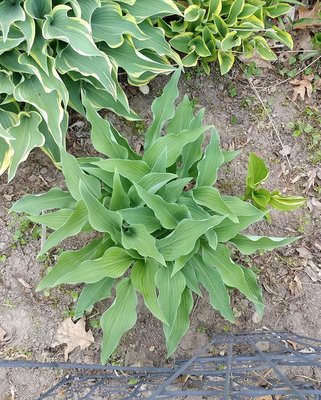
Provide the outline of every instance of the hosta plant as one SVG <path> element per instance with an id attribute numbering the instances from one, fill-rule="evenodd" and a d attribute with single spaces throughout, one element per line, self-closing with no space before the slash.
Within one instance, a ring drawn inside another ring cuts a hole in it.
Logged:
<path id="1" fill-rule="evenodd" d="M 67 106 L 84 115 L 83 96 L 96 109 L 107 108 L 129 119 L 138 119 L 137 115 L 130 110 L 127 99 L 118 82 L 118 69 L 122 68 L 127 73 L 130 83 L 138 85 L 146 83 L 156 75 L 173 71 L 169 58 L 177 60 L 177 56 L 166 41 L 162 29 L 153 26 L 152 19 L 177 13 L 178 9 L 171 0 L 158 0 L 151 5 L 150 0 L 129 0 L 125 1 L 101 0 L 1 0 L 0 5 L 0 174 L 8 169 L 9 181 L 13 178 L 19 164 L 26 159 L 33 148 L 40 147 L 57 163 L 60 159 L 59 147 L 64 147 L 68 121 Z"/>
<path id="2" fill-rule="evenodd" d="M 210 72 L 209 63 L 215 61 L 219 63 L 221 74 L 227 73 L 234 64 L 236 54 L 241 53 L 250 58 L 255 50 L 264 60 L 275 60 L 276 56 L 270 47 L 268 41 L 279 42 L 292 49 L 293 43 L 291 35 L 270 21 L 287 13 L 291 8 L 287 0 L 184 0 L 180 0 L 175 2 L 183 15 L 159 20 L 159 26 L 163 27 L 172 47 L 185 55 L 182 61 L 185 66 L 194 66 L 200 61 L 206 72 Z"/>
<path id="3" fill-rule="evenodd" d="M 259 209 L 263 211 L 268 211 L 269 208 L 273 208 L 282 211 L 293 211 L 303 206 L 306 201 L 304 197 L 298 196 L 284 196 L 277 190 L 270 191 L 262 186 L 269 176 L 269 170 L 265 164 L 264 160 L 259 157 L 254 153 L 251 153 L 249 157 L 248 169 L 248 173 L 246 181 L 246 185 L 245 200 L 249 200 Z M 268 212 L 265 217 L 270 221 L 270 216 Z"/>
<path id="4" fill-rule="evenodd" d="M 235 152 L 228 152 L 221 149 L 218 135 L 214 127 L 202 125 L 204 110 L 195 115 L 187 96 L 176 108 L 174 103 L 178 96 L 177 83 L 181 71 L 177 70 L 162 93 L 152 104 L 153 121 L 146 132 L 144 154 L 135 153 L 125 139 L 105 120 L 100 117 L 89 102 L 85 103 L 86 115 L 92 126 L 93 145 L 105 157 L 77 159 L 65 152 L 61 153 L 61 163 L 68 191 L 54 188 L 43 194 L 26 196 L 15 203 L 11 210 L 27 213 L 31 221 L 45 225 L 53 231 L 40 251 L 41 256 L 67 238 L 82 232 L 96 232 L 97 236 L 93 239 L 93 233 L 87 245 L 75 251 L 63 251 L 56 264 L 41 281 L 37 290 L 54 287 L 61 284 L 86 284 L 79 298 L 75 317 L 79 318 L 98 301 L 114 295 L 113 303 L 103 314 L 100 321 L 103 334 L 101 360 L 104 364 L 116 348 L 123 334 L 134 326 L 136 319 L 137 295 L 142 296 L 149 311 L 162 322 L 169 356 L 173 353 L 189 326 L 189 319 L 195 296 L 202 296 L 202 286 L 208 292 L 211 305 L 227 320 L 233 322 L 234 317 L 230 302 L 230 296 L 234 287 L 253 303 L 261 316 L 263 308 L 262 295 L 255 273 L 231 260 L 231 249 L 235 247 L 244 254 L 251 254 L 259 249 L 269 250 L 292 242 L 295 238 L 258 237 L 242 233 L 248 226 L 264 218 L 265 213 L 237 197 L 224 195 L 215 187 L 219 168 L 235 156 Z"/>

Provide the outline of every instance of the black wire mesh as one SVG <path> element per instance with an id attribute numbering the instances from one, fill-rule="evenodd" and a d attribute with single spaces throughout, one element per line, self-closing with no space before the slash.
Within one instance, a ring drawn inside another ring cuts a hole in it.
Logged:
<path id="1" fill-rule="evenodd" d="M 152 399 L 186 399 L 184 398 L 222 400 L 239 399 L 268 400 L 321 399 L 321 340 L 306 337 L 290 333 L 280 333 L 263 332 L 237 335 L 229 334 L 215 336 L 206 347 L 197 352 L 193 358 L 177 361 L 172 368 L 147 368 L 61 363 L 44 363 L 0 360 L 0 367 L 9 368 L 50 368 L 67 370 L 68 374 L 47 392 L 42 394 L 38 399 L 63 400 L 112 399 L 112 400 L 145 398 Z"/>

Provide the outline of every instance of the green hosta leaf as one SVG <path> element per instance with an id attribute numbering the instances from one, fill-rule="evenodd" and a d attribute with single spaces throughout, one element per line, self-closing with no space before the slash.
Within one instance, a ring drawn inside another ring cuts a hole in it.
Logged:
<path id="1" fill-rule="evenodd" d="M 239 234 L 230 240 L 240 251 L 243 254 L 247 255 L 252 254 L 258 250 L 272 250 L 279 247 L 287 245 L 293 242 L 299 238 L 295 237 L 288 238 L 274 237 L 266 237 L 247 235 L 243 235 Z"/>
<path id="2" fill-rule="evenodd" d="M 161 321 L 166 323 L 166 319 L 157 299 L 156 292 L 155 276 L 159 268 L 158 267 L 157 262 L 147 258 L 146 262 L 140 260 L 136 262 L 132 269 L 131 274 L 131 279 L 133 287 L 142 294 L 146 307 L 151 311 L 153 315 Z"/>
<path id="3" fill-rule="evenodd" d="M 189 316 L 192 310 L 193 306 L 193 297 L 191 291 L 187 288 L 185 288 L 181 296 L 181 301 L 177 311 L 176 317 L 171 329 L 164 324 L 164 330 L 166 339 L 167 351 L 167 357 L 174 353 L 181 339 L 187 332 L 190 324 Z"/>
<path id="4" fill-rule="evenodd" d="M 15 88 L 14 93 L 14 97 L 19 101 L 28 103 L 34 106 L 39 112 L 48 125 L 48 128 L 58 146 L 60 145 L 64 146 L 64 138 L 65 132 L 62 133 L 61 126 L 64 116 L 64 111 L 61 105 L 61 99 L 57 92 L 53 91 L 49 93 L 46 92 L 43 86 L 37 77 L 33 75 L 29 78 L 23 77 L 20 83 Z"/>
<path id="5" fill-rule="evenodd" d="M 178 308 L 181 301 L 181 296 L 186 286 L 186 282 L 184 276 L 181 272 L 177 272 L 173 277 L 172 274 L 172 267 L 168 266 L 159 269 L 155 275 L 155 279 L 156 285 L 159 291 L 158 302 L 162 311 L 163 311 L 168 326 L 165 333 L 166 337 L 169 337 L 172 328 L 176 317 Z M 165 330 L 165 324 L 164 327 Z"/>
<path id="6" fill-rule="evenodd" d="M 280 29 L 276 26 L 273 26 L 272 29 L 265 32 L 265 36 L 269 38 L 280 42 L 285 45 L 290 49 L 292 50 L 293 48 L 293 40 L 290 34 Z"/>
<path id="7" fill-rule="evenodd" d="M 180 256 L 188 254 L 195 245 L 196 241 L 209 229 L 217 225 L 222 221 L 223 217 L 218 216 L 214 216 L 204 220 L 196 220 L 186 219 L 180 222 L 172 233 L 162 239 L 157 240 L 157 248 L 167 261 L 173 261 Z"/>
<path id="8" fill-rule="evenodd" d="M 159 155 L 156 160 L 153 166 L 152 167 L 151 171 L 155 173 L 166 173 L 167 167 L 166 168 L 167 160 L 167 148 L 164 148 Z"/>
<path id="9" fill-rule="evenodd" d="M 77 161 L 77 159 L 65 151 L 61 151 L 61 162 L 67 186 L 72 196 L 77 200 L 81 199 L 81 196 L 79 187 L 80 181 L 87 185 L 94 194 L 98 197 L 100 196 L 100 183 L 95 177 L 85 174 L 81 169 Z"/>
<path id="10" fill-rule="evenodd" d="M 156 242 L 154 237 L 148 233 L 144 225 L 140 224 L 134 224 L 122 230 L 122 244 L 124 248 L 129 250 L 132 249 L 137 251 L 141 256 L 145 257 L 149 257 L 154 259 L 160 263 L 166 266 L 164 259 L 162 255 L 158 250 L 156 246 Z"/>
<path id="11" fill-rule="evenodd" d="M 84 82 L 82 85 L 83 89 L 84 95 L 83 95 L 93 107 L 99 110 L 105 108 L 106 108 L 127 119 L 136 121 L 141 119 L 136 113 L 129 108 L 127 101 L 127 99 L 124 94 L 125 93 L 120 90 L 116 84 L 117 94 L 117 100 L 109 93 L 103 89 L 98 89 L 92 85 Z"/>
<path id="12" fill-rule="evenodd" d="M 278 4 L 273 4 L 269 6 L 264 8 L 265 13 L 271 17 L 271 18 L 275 18 L 285 14 L 289 12 L 293 7 L 292 5 L 285 3 L 276 3 Z"/>
<path id="13" fill-rule="evenodd" d="M 262 212 L 255 207 L 249 203 L 245 202 L 240 199 L 236 197 L 228 196 L 222 196 L 222 198 L 227 205 L 233 210 L 234 210 L 238 218 L 239 222 L 235 223 L 230 220 L 225 220 L 220 224 L 215 227 L 215 231 L 218 237 L 218 242 L 225 242 L 231 239 L 236 236 L 239 232 L 243 230 L 253 223 L 263 219 L 265 212 Z"/>
<path id="14" fill-rule="evenodd" d="M 228 206 L 224 201 L 221 196 L 218 190 L 213 187 L 206 186 L 193 189 L 193 196 L 197 204 L 204 206 L 217 213 L 226 216 L 234 222 L 237 223 L 238 219 L 234 212 Z"/>
<path id="15" fill-rule="evenodd" d="M 258 188 L 260 189 L 253 190 L 251 194 L 253 203 L 255 206 L 262 210 L 265 210 L 269 203 L 271 198 L 271 195 L 269 191 L 263 188 Z"/>
<path id="16" fill-rule="evenodd" d="M 100 232 L 108 232 L 115 243 L 119 241 L 120 237 L 120 233 L 122 222 L 121 216 L 117 213 L 109 210 L 102 205 L 92 194 L 85 185 L 81 183 L 80 186 L 80 192 L 85 204 L 88 211 L 88 219 L 91 226 L 96 230 Z"/>
<path id="17" fill-rule="evenodd" d="M 235 57 L 233 53 L 231 52 L 226 52 L 220 51 L 216 54 L 218 54 L 218 58 L 220 69 L 221 75 L 223 75 L 227 73 L 232 67 L 234 63 L 235 59 Z"/>
<path id="18" fill-rule="evenodd" d="M 184 187 L 193 179 L 190 177 L 186 177 L 188 178 L 183 178 L 175 180 L 166 184 L 164 192 L 162 197 L 163 197 L 165 201 L 169 202 L 169 203 L 178 201 L 184 189 Z"/>
<path id="19" fill-rule="evenodd" d="M 161 196 L 156 195 L 152 195 L 138 185 L 134 185 L 137 191 L 139 196 L 144 202 L 154 213 L 159 220 L 162 226 L 167 229 L 174 229 L 180 221 L 186 218 L 189 216 L 187 208 L 184 206 L 171 203 L 167 203 Z"/>
<path id="20" fill-rule="evenodd" d="M 273 194 L 272 192 L 269 204 L 272 207 L 278 210 L 285 211 L 290 211 L 295 210 L 301 207 L 306 203 L 306 199 L 300 196 L 294 196 L 284 197 L 278 194 L 279 193 Z"/>
<path id="21" fill-rule="evenodd" d="M 57 208 L 61 209 L 65 208 L 67 209 L 74 208 L 76 202 L 69 193 L 57 188 L 52 188 L 47 192 L 43 194 L 35 195 L 26 195 L 14 203 L 10 210 L 12 212 L 23 212 L 32 215 L 39 215 L 43 211 L 52 209 Z"/>
<path id="22" fill-rule="evenodd" d="M 143 177 L 138 183 L 139 186 L 146 190 L 150 194 L 154 194 L 171 180 L 177 178 L 177 174 L 151 172 Z"/>
<path id="23" fill-rule="evenodd" d="M 77 0 L 81 10 L 81 18 L 87 21 L 88 23 L 89 21 L 90 23 L 93 12 L 98 8 L 101 7 L 101 0 Z"/>
<path id="24" fill-rule="evenodd" d="M 178 134 L 174 134 L 170 133 L 162 137 L 158 138 L 144 154 L 143 159 L 145 162 L 151 166 L 154 164 L 162 150 L 167 147 L 167 162 L 166 166 L 168 167 L 175 163 L 175 162 L 181 153 L 183 148 L 186 144 L 194 142 L 205 132 L 210 128 L 207 125 L 202 127 L 189 130 L 183 130 Z"/>
<path id="25" fill-rule="evenodd" d="M 84 225 L 88 222 L 88 215 L 86 207 L 83 201 L 81 199 L 77 204 L 74 211 L 70 215 L 64 224 L 57 230 L 52 233 L 48 238 L 44 244 L 38 255 L 39 256 L 44 254 L 53 247 L 55 246 L 68 237 L 74 236 L 78 234 L 82 229 Z"/>
<path id="26" fill-rule="evenodd" d="M 203 152 L 203 143 L 205 138 L 205 134 L 203 132 L 196 140 L 185 145 L 182 150 L 181 157 L 181 165 L 179 169 L 178 168 L 178 173 L 180 177 L 184 177 L 188 175 L 190 170 L 194 165 L 198 161 L 202 158 Z M 193 118 L 190 124 L 190 129 L 194 129 L 202 127 L 202 122 L 204 111 L 204 109 L 199 112 L 195 118 Z"/>
<path id="27" fill-rule="evenodd" d="M 28 220 L 29 219 L 33 222 L 39 224 L 43 224 L 47 226 L 49 228 L 55 230 L 59 229 L 66 221 L 68 219 L 72 212 L 72 210 L 66 209 L 60 209 L 60 210 L 45 214 L 37 216 L 28 216 Z"/>
<path id="28" fill-rule="evenodd" d="M 92 38 L 90 25 L 85 21 L 75 17 L 69 17 L 67 14 L 71 7 L 64 5 L 56 5 L 50 13 L 45 16 L 46 20 L 43 25 L 42 32 L 44 38 L 49 40 L 56 39 L 66 42 L 78 53 L 85 56 L 101 56 L 100 52 L 97 48 Z"/>
<path id="29" fill-rule="evenodd" d="M 96 165 L 102 169 L 109 172 L 114 172 L 116 167 L 120 175 L 128 179 L 132 182 L 137 182 L 150 172 L 150 168 L 144 161 L 136 160 L 109 159 L 107 160 L 103 160 L 96 162 L 91 163 Z"/>
<path id="30" fill-rule="evenodd" d="M 18 124 L 14 126 L 9 129 L 9 133 L 15 140 L 11 140 L 11 145 L 14 152 L 12 156 L 11 161 L 9 168 L 8 175 L 8 181 L 10 182 L 13 178 L 15 174 L 20 163 L 26 160 L 31 150 L 44 144 L 45 140 L 44 136 L 41 133 L 38 128 L 41 121 L 41 116 L 36 112 L 31 111 L 30 113 L 22 112 L 18 115 L 19 120 Z"/>
<path id="31" fill-rule="evenodd" d="M 111 307 L 101 316 L 100 324 L 103 330 L 103 338 L 101 354 L 101 362 L 105 363 L 116 348 L 123 334 L 135 325 L 137 317 L 136 312 L 137 300 L 137 296 L 130 280 L 126 278 L 119 282 L 116 289 L 116 297 Z"/>
<path id="32" fill-rule="evenodd" d="M 97 239 L 92 241 L 87 245 L 81 249 L 76 251 L 70 250 L 64 252 L 60 255 L 56 264 L 41 281 L 37 287 L 35 291 L 40 291 L 48 288 L 56 286 L 58 281 L 64 276 L 73 271 L 80 263 L 93 257 L 97 251 L 97 247 L 101 241 L 101 239 Z"/>
<path id="33" fill-rule="evenodd" d="M 104 88 L 116 98 L 116 86 L 112 74 L 112 65 L 107 55 L 101 52 L 99 55 L 89 56 L 81 54 L 69 46 L 67 46 L 56 58 L 56 66 L 59 72 L 64 74 L 70 71 L 75 71 L 81 74 L 83 78 L 90 76 L 98 80 Z"/>
<path id="34" fill-rule="evenodd" d="M 84 261 L 69 273 L 65 275 L 57 281 L 57 284 L 68 283 L 66 284 L 87 283 L 95 283 L 106 277 L 113 278 L 119 278 L 124 274 L 133 262 L 133 260 L 124 249 L 117 247 L 109 247 L 101 257 L 97 259 Z"/>
<path id="35" fill-rule="evenodd" d="M 191 123 L 194 118 L 192 105 L 187 95 L 185 95 L 183 99 L 176 108 L 176 112 L 172 119 L 169 120 L 167 127 L 167 132 L 172 133 L 178 134 L 182 131 L 190 128 Z"/>
<path id="36" fill-rule="evenodd" d="M 255 36 L 252 42 L 254 46 L 260 55 L 263 59 L 273 61 L 277 59 L 277 58 L 274 52 L 273 52 L 264 38 L 260 36 Z"/>
<path id="37" fill-rule="evenodd" d="M 109 205 L 110 210 L 115 211 L 121 209 L 128 208 L 130 205 L 130 199 L 128 195 L 125 191 L 122 184 L 120 176 L 119 176 L 117 168 L 115 170 L 113 182 L 113 189 L 111 198 L 110 203 L 110 207 Z"/>
<path id="38" fill-rule="evenodd" d="M 175 108 L 174 103 L 178 96 L 178 90 L 177 85 L 181 74 L 181 70 L 179 68 L 173 75 L 170 80 L 166 85 L 163 91 L 162 95 L 155 100 L 152 105 L 153 119 L 152 123 L 146 132 L 145 137 L 145 150 L 148 150 L 155 141 L 156 139 L 160 138 L 162 129 L 165 123 L 172 118 L 175 114 Z"/>
<path id="39" fill-rule="evenodd" d="M 169 0 L 160 0 L 152 3 L 149 1 L 143 0 L 145 1 L 136 1 L 133 5 L 129 5 L 123 6 L 131 15 L 135 17 L 138 23 L 150 17 L 162 17 L 175 14 L 181 15 L 179 10 L 173 1 Z"/>
<path id="40" fill-rule="evenodd" d="M 181 271 L 184 275 L 186 282 L 187 287 L 190 289 L 199 296 L 202 297 L 202 294 L 199 288 L 198 284 L 198 280 L 196 276 L 195 270 L 190 260 L 189 260 L 182 269 Z"/>
<path id="41" fill-rule="evenodd" d="M 200 220 L 206 219 L 210 217 L 210 214 L 205 211 L 204 208 L 200 207 L 195 201 L 190 193 L 192 192 L 187 192 L 188 194 L 179 198 L 179 204 L 182 204 L 186 205 L 193 219 Z"/>
<path id="42" fill-rule="evenodd" d="M 266 166 L 263 160 L 260 158 L 254 153 L 250 153 L 248 165 L 248 173 L 246 181 L 246 184 L 248 188 L 254 189 L 260 184 L 264 182 L 268 178 L 269 174 L 269 170 Z"/>
<path id="43" fill-rule="evenodd" d="M 193 256 L 190 262 L 194 267 L 199 281 L 207 290 L 209 292 L 210 300 L 212 307 L 220 312 L 224 318 L 231 322 L 234 322 L 234 316 L 230 304 L 230 298 L 222 278 L 221 273 L 217 269 L 212 266 L 205 264 L 201 256 L 197 254 Z"/>
<path id="44" fill-rule="evenodd" d="M 236 288 L 248 298 L 251 302 L 261 304 L 262 302 L 261 298 L 254 294 L 247 284 L 242 267 L 236 264 L 231 260 L 229 252 L 226 246 L 219 244 L 216 251 L 209 250 L 209 249 L 203 246 L 202 257 L 205 263 L 210 266 L 215 267 L 220 273 L 225 284 L 226 285 L 231 287 Z"/>
<path id="45" fill-rule="evenodd" d="M 91 138 L 94 146 L 96 150 L 105 155 L 111 158 L 115 158 L 128 159 L 128 150 L 117 142 L 113 134 L 110 123 L 105 119 L 101 117 L 95 110 L 85 96 L 83 96 L 83 103 L 86 109 L 86 116 L 87 120 L 91 123 L 92 127 L 91 132 Z"/>
<path id="46" fill-rule="evenodd" d="M 195 245 L 193 250 L 189 253 L 186 255 L 181 256 L 177 258 L 174 262 L 172 275 L 173 275 L 182 269 L 185 265 L 195 253 L 197 253 L 200 247 L 200 241 L 198 240 Z"/>
<path id="47" fill-rule="evenodd" d="M 86 285 L 82 291 L 77 302 L 75 313 L 75 319 L 82 317 L 85 311 L 91 308 L 94 304 L 111 296 L 111 291 L 114 284 L 114 279 L 110 278 L 106 278 L 94 283 Z"/>
<path id="48" fill-rule="evenodd" d="M 4 42 L 6 42 L 8 35 L 10 27 L 14 22 L 19 21 L 24 21 L 26 17 L 22 7 L 20 6 L 21 1 L 3 0 L 0 4 L 0 24 L 2 32 Z"/>
<path id="49" fill-rule="evenodd" d="M 96 42 L 104 41 L 112 48 L 116 48 L 122 45 L 124 41 L 124 36 L 127 35 L 134 37 L 142 41 L 148 38 L 141 30 L 134 17 L 129 14 L 123 17 L 121 7 L 117 4 L 112 2 L 108 2 L 101 7 L 96 9 L 93 14 L 91 20 L 91 24 L 93 31 L 93 35 Z"/>
<path id="50" fill-rule="evenodd" d="M 42 20 L 46 14 L 49 14 L 52 8 L 52 0 L 25 0 L 24 3 L 24 7 L 26 11 L 26 13 L 30 15 L 33 18 Z"/>
<path id="51" fill-rule="evenodd" d="M 162 227 L 152 210 L 147 207 L 133 207 L 125 209 L 119 210 L 117 211 L 121 216 L 127 223 L 131 225 L 140 223 L 144 220 L 144 225 L 148 233 L 154 232 L 162 228 Z"/>
<path id="52" fill-rule="evenodd" d="M 219 167 L 224 163 L 224 157 L 220 148 L 220 143 L 218 134 L 215 128 L 212 128 L 211 133 L 211 140 L 206 149 L 202 160 L 197 164 L 198 175 L 196 181 L 197 187 L 207 186 L 211 186 L 215 184 L 217 179 L 217 175 Z"/>

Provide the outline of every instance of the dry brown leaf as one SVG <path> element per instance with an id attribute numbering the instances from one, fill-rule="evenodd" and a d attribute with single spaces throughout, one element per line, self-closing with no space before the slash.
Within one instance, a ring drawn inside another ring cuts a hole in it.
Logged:
<path id="1" fill-rule="evenodd" d="M 290 344 L 290 345 L 296 352 L 298 345 L 297 347 L 297 343 L 293 341 L 289 340 L 287 340 L 287 343 Z"/>
<path id="2" fill-rule="evenodd" d="M 302 288 L 302 284 L 298 277 L 299 276 L 295 276 L 292 282 L 290 282 L 289 287 L 289 289 L 291 293 L 293 296 L 297 296 L 302 293 L 303 289 Z"/>
<path id="3" fill-rule="evenodd" d="M 299 257 L 305 259 L 312 259 L 313 257 L 313 256 L 310 250 L 305 247 L 301 246 L 297 247 L 296 249 L 299 254 Z"/>
<path id="4" fill-rule="evenodd" d="M 3 329 L 0 327 L 0 343 L 4 341 L 5 337 L 7 334 L 7 332 Z"/>
<path id="5" fill-rule="evenodd" d="M 310 9 L 306 6 L 302 6 L 298 7 L 298 19 L 311 19 L 314 21 L 308 21 L 295 25 L 295 29 L 306 29 L 307 27 L 316 26 L 321 26 L 321 19 L 320 15 L 321 11 L 321 4 L 318 0 L 312 9 Z"/>
<path id="6" fill-rule="evenodd" d="M 321 281 L 321 269 L 317 267 L 317 266 L 314 262 L 310 261 L 309 261 L 307 266 L 305 269 L 305 271 L 312 281 L 315 282 Z"/>
<path id="7" fill-rule="evenodd" d="M 310 98 L 312 94 L 313 87 L 311 81 L 313 78 L 313 76 L 311 80 L 310 76 L 305 78 L 301 80 L 297 79 L 295 79 L 289 82 L 294 86 L 293 91 L 292 100 L 294 101 L 298 100 L 297 99 L 299 95 L 303 101 L 304 100 L 306 96 Z"/>
<path id="8" fill-rule="evenodd" d="M 296 50 L 299 52 L 300 50 L 309 51 L 313 50 L 313 47 L 311 37 L 309 31 L 301 31 L 294 42 L 294 50 Z"/>
<path id="9" fill-rule="evenodd" d="M 271 395 L 267 395 L 265 396 L 256 397 L 253 399 L 258 400 L 273 400 L 272 396 Z"/>
<path id="10" fill-rule="evenodd" d="M 89 347 L 94 342 L 94 338 L 90 329 L 87 333 L 85 327 L 85 318 L 80 319 L 77 323 L 73 323 L 72 318 L 68 318 L 63 321 L 61 325 L 58 329 L 56 335 L 56 342 L 52 344 L 52 348 L 62 344 L 68 344 L 64 352 L 65 360 L 68 360 L 69 353 L 73 351 L 78 346 L 83 350 Z"/>

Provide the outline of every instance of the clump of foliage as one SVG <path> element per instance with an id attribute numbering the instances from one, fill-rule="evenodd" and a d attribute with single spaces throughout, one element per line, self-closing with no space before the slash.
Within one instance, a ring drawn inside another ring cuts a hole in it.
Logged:
<path id="1" fill-rule="evenodd" d="M 95 109 L 107 108 L 131 120 L 140 119 L 129 107 L 127 99 L 118 82 L 117 74 L 119 67 L 126 71 L 130 83 L 137 85 L 145 84 L 157 74 L 173 72 L 174 68 L 170 65 L 169 58 L 177 60 L 177 56 L 166 41 L 162 29 L 153 26 L 152 19 L 180 12 L 171 0 L 159 0 L 153 3 L 148 0 L 126 0 L 120 2 L 111 0 L 1 0 L 0 4 L 0 174 L 8 169 L 9 181 L 13 178 L 19 164 L 26 159 L 33 148 L 40 147 L 56 162 L 60 161 L 60 147 L 64 147 L 68 121 L 67 105 L 84 116 L 83 97 L 87 99 Z"/>
<path id="2" fill-rule="evenodd" d="M 249 157 L 248 172 L 246 184 L 245 200 L 250 200 L 259 209 L 263 211 L 268 211 L 269 207 L 282 211 L 293 211 L 303 206 L 306 201 L 304 197 L 298 196 L 284 196 L 277 190 L 270 191 L 267 189 L 261 186 L 267 179 L 269 175 L 269 170 L 262 159 L 252 152 Z M 270 221 L 270 216 L 268 212 L 265 217 Z"/>
<path id="3" fill-rule="evenodd" d="M 82 232 L 96 232 L 100 235 L 77 251 L 63 251 L 56 264 L 41 281 L 37 291 L 63 284 L 86 284 L 78 300 L 75 318 L 80 317 L 97 302 L 112 295 L 112 287 L 116 288 L 114 301 L 101 317 L 100 324 L 104 334 L 100 361 L 105 363 L 116 348 L 123 334 L 134 326 L 136 319 L 137 294 L 141 295 L 151 313 L 162 322 L 169 356 L 174 352 L 181 338 L 187 331 L 194 298 L 193 294 L 201 296 L 201 285 L 208 291 L 212 307 L 233 323 L 234 317 L 230 302 L 230 293 L 233 288 L 237 289 L 253 303 L 261 316 L 263 309 L 262 294 L 254 272 L 232 261 L 229 246 L 235 246 L 244 254 L 251 254 L 259 249 L 269 250 L 292 242 L 296 238 L 258 237 L 241 233 L 249 226 L 265 217 L 264 212 L 235 196 L 224 196 L 215 186 L 219 168 L 239 153 L 221 150 L 218 135 L 214 127 L 202 125 L 204 109 L 194 115 L 192 105 L 186 96 L 176 108 L 175 103 L 178 96 L 177 82 L 181 72 L 177 70 L 162 93 L 152 104 L 153 121 L 146 131 L 144 154 L 135 153 L 125 139 L 104 119 L 100 117 L 89 101 L 85 101 L 86 115 L 92 126 L 92 138 L 94 147 L 107 158 L 77 159 L 62 150 L 61 163 L 68 191 L 54 188 L 43 194 L 26 196 L 15 203 L 11 210 L 27 213 L 31 221 L 45 225 L 53 231 L 47 239 L 39 255 L 44 254 L 67 238 Z"/>
<path id="4" fill-rule="evenodd" d="M 209 62 L 218 61 L 222 75 L 227 73 L 233 65 L 235 60 L 235 52 L 251 57 L 255 51 L 265 60 L 275 60 L 276 56 L 269 46 L 267 39 L 279 42 L 292 49 L 294 43 L 289 33 L 272 24 L 271 20 L 287 13 L 292 6 L 287 4 L 287 0 L 282 1 L 276 0 L 187 0 L 185 1 L 175 1 L 183 16 L 173 17 L 169 19 L 159 20 L 159 26 L 163 27 L 171 45 L 176 50 L 187 55 L 182 60 L 184 66 L 195 66 L 200 61 L 206 73 L 210 72 Z"/>

